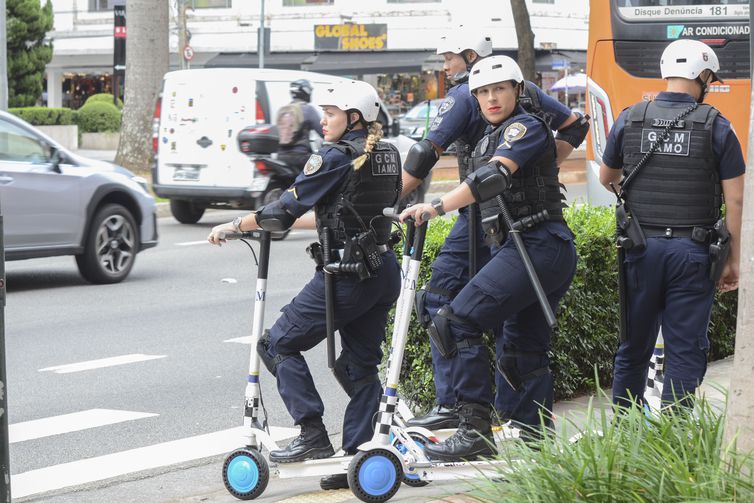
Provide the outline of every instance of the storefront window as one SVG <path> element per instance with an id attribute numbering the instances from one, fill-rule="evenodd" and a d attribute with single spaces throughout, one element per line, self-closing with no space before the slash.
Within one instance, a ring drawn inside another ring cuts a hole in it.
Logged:
<path id="1" fill-rule="evenodd" d="M 397 116 L 405 113 L 417 104 L 425 100 L 438 98 L 438 74 L 431 72 L 423 72 L 419 74 L 385 74 L 378 77 L 377 86 L 378 92 L 391 114 Z"/>
<path id="2" fill-rule="evenodd" d="M 112 77 L 108 74 L 93 74 L 65 73 L 62 88 L 62 106 L 73 109 L 77 109 L 81 107 L 91 95 L 102 93 L 112 93 Z"/>
<path id="3" fill-rule="evenodd" d="M 331 5 L 334 3 L 334 0 L 283 0 L 283 6 L 308 6 Z"/>

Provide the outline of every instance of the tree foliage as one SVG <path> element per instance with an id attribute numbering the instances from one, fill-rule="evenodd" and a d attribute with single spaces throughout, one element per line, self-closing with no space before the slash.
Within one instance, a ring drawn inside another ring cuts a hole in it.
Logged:
<path id="1" fill-rule="evenodd" d="M 8 83 L 8 98 L 9 106 L 14 107 L 33 106 L 42 92 L 42 84 L 45 67 L 52 58 L 52 44 L 44 39 L 53 26 L 53 17 L 51 0 L 46 0 L 45 5 L 41 6 L 39 0 L 6 0 L 7 14 L 7 53 L 9 82 Z"/>

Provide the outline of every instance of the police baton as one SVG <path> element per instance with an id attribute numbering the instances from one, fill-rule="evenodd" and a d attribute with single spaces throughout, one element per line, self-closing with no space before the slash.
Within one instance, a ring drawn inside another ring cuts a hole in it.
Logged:
<path id="1" fill-rule="evenodd" d="M 547 322 L 551 329 L 555 327 L 556 323 L 556 319 L 540 281 L 524 245 L 523 240 L 520 234 L 520 226 L 515 224 L 501 195 L 497 195 L 496 199 L 505 223 L 509 231 L 508 235 L 512 238 L 521 258 L 544 314 Z M 532 223 L 546 219 L 546 214 L 541 215 L 532 215 Z"/>
<path id="2" fill-rule="evenodd" d="M 324 266 L 323 270 L 324 278 L 325 309 L 326 315 L 326 343 L 328 367 L 333 370 L 335 366 L 335 329 L 334 325 L 335 317 L 335 311 L 334 284 L 333 273 L 328 271 L 327 267 L 332 261 L 332 254 L 330 238 L 330 229 L 327 227 L 323 227 L 320 237 L 322 244 L 322 249 Z"/>

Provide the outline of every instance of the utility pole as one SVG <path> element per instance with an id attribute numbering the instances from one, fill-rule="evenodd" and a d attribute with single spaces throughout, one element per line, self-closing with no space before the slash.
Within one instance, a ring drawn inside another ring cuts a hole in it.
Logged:
<path id="1" fill-rule="evenodd" d="M 7 56 L 6 9 L 6 0 L 0 0 L 0 110 L 7 110 L 8 106 L 8 93 L 7 70 Z"/>
<path id="2" fill-rule="evenodd" d="M 187 17 L 186 13 L 187 9 L 187 2 L 191 0 L 177 0 L 178 22 L 178 34 L 179 38 L 178 43 L 178 56 L 180 63 L 180 69 L 187 69 L 187 62 L 184 56 L 184 50 L 188 44 L 187 33 Z"/>
<path id="3" fill-rule="evenodd" d="M 258 32 L 258 58 L 259 68 L 264 68 L 264 55 L 266 50 L 265 43 L 265 0 L 260 0 L 261 7 L 260 18 L 260 26 Z"/>

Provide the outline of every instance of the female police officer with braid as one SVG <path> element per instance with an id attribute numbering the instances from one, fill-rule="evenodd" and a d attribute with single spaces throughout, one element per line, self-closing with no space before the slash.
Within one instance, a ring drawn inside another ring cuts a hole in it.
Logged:
<path id="1" fill-rule="evenodd" d="M 572 234 L 563 220 L 555 142 L 550 130 L 541 118 L 524 113 L 518 102 L 522 90 L 523 76 L 517 64 L 508 56 L 495 56 L 481 60 L 471 70 L 469 85 L 489 126 L 486 134 L 477 144 L 472 155 L 471 172 L 460 186 L 446 194 L 435 204 L 422 204 L 406 208 L 401 217 L 413 216 L 420 224 L 423 217 L 433 217 L 475 202 L 480 203 L 484 230 L 488 238 L 500 244 L 491 249 L 492 258 L 449 304 L 440 309 L 429 330 L 433 339 L 446 349 L 444 357 L 451 359 L 452 380 L 461 423 L 455 434 L 444 442 L 425 446 L 431 458 L 451 461 L 493 455 L 490 410 L 493 398 L 487 349 L 483 344 L 482 331 L 502 325 L 503 354 L 498 357 L 497 367 L 522 398 L 511 419 L 525 434 L 536 435 L 543 406 L 546 421 L 553 403 L 553 386 L 548 357 L 551 331 L 512 239 L 506 239 L 507 231 L 501 222 L 497 196 L 503 197 L 514 220 L 548 211 L 548 219 L 522 231 L 522 237 L 553 312 L 569 287 L 575 271 L 576 257 Z"/>
<path id="2" fill-rule="evenodd" d="M 335 278 L 335 328 L 339 331 L 343 348 L 335 366 L 336 378 L 351 398 L 344 415 L 342 448 L 348 454 L 354 454 L 359 444 L 371 439 L 374 415 L 378 409 L 381 391 L 377 369 L 382 357 L 381 344 L 384 339 L 388 312 L 399 295 L 400 271 L 396 258 L 387 246 L 391 223 L 382 214 L 382 209 L 394 205 L 400 193 L 401 168 L 399 154 L 395 146 L 379 141 L 383 130 L 378 122 L 379 100 L 375 89 L 365 82 L 349 81 L 333 85 L 319 101 L 323 109 L 322 123 L 325 140 L 331 143 L 312 156 L 292 186 L 275 202 L 230 223 L 216 226 L 208 237 L 211 243 L 220 244 L 222 231 L 283 230 L 314 206 L 320 242 L 328 231 L 332 249 L 345 251 L 336 260 L 347 260 L 354 238 L 362 238 L 371 233 L 382 262 L 382 266 L 371 264 L 369 277 L 365 279 L 351 274 L 338 274 Z M 283 449 L 270 452 L 270 460 L 281 463 L 294 462 L 331 456 L 335 453 L 322 420 L 324 406 L 301 352 L 312 348 L 326 338 L 324 273 L 320 264 L 313 278 L 286 307 L 258 349 L 262 359 L 277 379 L 278 390 L 295 423 L 301 427 L 301 434 Z M 347 487 L 346 473 L 323 478 L 321 484 L 324 489 Z"/>

